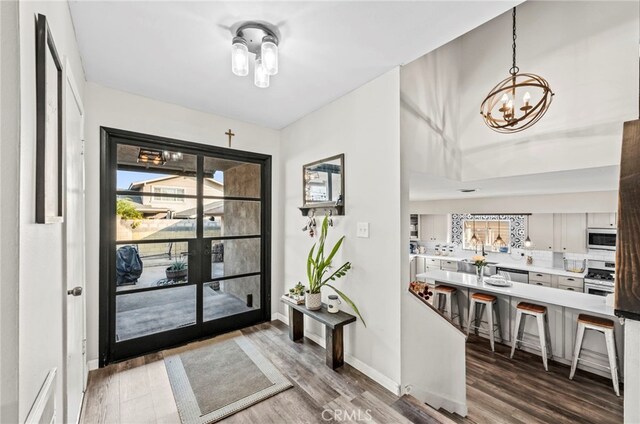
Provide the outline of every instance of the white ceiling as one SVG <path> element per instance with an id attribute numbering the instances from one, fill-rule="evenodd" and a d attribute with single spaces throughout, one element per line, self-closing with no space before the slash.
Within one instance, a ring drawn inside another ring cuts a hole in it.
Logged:
<path id="1" fill-rule="evenodd" d="M 395 67 L 413 60 L 491 19 L 522 1 L 387 1 L 367 2 L 353 1 L 331 2 L 249 2 L 227 1 L 218 2 L 70 1 L 70 8 L 87 80 L 139 95 L 273 128 L 281 128 Z M 231 26 L 245 20 L 265 21 L 278 25 L 281 34 L 279 74 L 272 78 L 270 89 L 259 89 L 253 85 L 252 73 L 247 77 L 236 77 L 230 69 Z"/>
<path id="2" fill-rule="evenodd" d="M 497 197 L 506 196 L 569 193 L 617 190 L 619 182 L 619 166 L 608 166 L 603 167 L 534 174 L 460 182 L 441 177 L 413 172 L 410 178 L 410 201 Z M 459 189 L 478 189 L 473 193 L 461 193 Z"/>

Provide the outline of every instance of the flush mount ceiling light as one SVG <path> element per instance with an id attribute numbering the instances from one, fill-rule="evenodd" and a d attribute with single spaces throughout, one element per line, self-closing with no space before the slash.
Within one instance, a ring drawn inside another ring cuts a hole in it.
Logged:
<path id="1" fill-rule="evenodd" d="M 509 71 L 510 76 L 493 87 L 482 103 L 480 112 L 486 124 L 495 131 L 502 133 L 515 133 L 530 127 L 540 120 L 549 108 L 554 94 L 551 90 L 547 81 L 538 75 L 529 73 L 519 73 L 519 69 L 516 65 L 516 8 L 514 7 L 512 13 L 513 24 L 512 67 Z M 516 104 L 518 98 L 522 98 L 522 104 Z"/>
<path id="2" fill-rule="evenodd" d="M 278 74 L 278 45 L 279 41 L 275 30 L 264 24 L 255 22 L 246 22 L 239 27 L 235 32 L 232 42 L 232 71 L 235 75 L 242 76 L 248 75 L 249 71 L 249 53 L 255 54 L 254 83 L 258 88 L 265 88 L 269 87 L 270 81 L 270 76 Z"/>

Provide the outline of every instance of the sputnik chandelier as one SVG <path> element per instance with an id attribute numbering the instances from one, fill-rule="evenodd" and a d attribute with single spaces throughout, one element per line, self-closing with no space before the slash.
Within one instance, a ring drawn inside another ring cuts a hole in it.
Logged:
<path id="1" fill-rule="evenodd" d="M 252 22 L 246 22 L 237 29 L 233 38 L 232 45 L 232 71 L 235 75 L 242 76 L 248 75 L 249 71 L 249 53 L 255 54 L 254 83 L 258 88 L 265 88 L 269 87 L 270 81 L 270 76 L 278 74 L 278 38 L 275 30 L 262 23 Z"/>
<path id="2" fill-rule="evenodd" d="M 546 80 L 538 75 L 530 73 L 519 73 L 519 69 L 516 64 L 516 8 L 514 7 L 512 13 L 513 25 L 512 66 L 509 71 L 511 75 L 493 87 L 481 104 L 480 112 L 486 124 L 495 131 L 502 133 L 515 133 L 530 127 L 540 120 L 549 108 L 554 94 Z M 522 104 L 516 104 L 520 95 L 522 99 Z"/>

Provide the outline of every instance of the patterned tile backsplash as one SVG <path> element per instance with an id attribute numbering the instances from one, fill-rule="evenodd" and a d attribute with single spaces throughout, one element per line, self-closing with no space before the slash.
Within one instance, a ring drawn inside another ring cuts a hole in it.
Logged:
<path id="1" fill-rule="evenodd" d="M 460 214 L 451 214 L 452 229 L 452 243 L 456 245 L 462 245 L 463 225 L 464 221 L 470 221 L 474 219 L 485 221 L 510 221 L 510 246 L 512 249 L 517 248 L 522 248 L 526 237 L 526 215 L 482 215 Z"/>
<path id="2" fill-rule="evenodd" d="M 562 258 L 581 261 L 585 259 L 611 261 L 615 261 L 615 251 L 590 250 L 586 253 L 562 253 L 545 250 L 530 250 L 524 248 L 524 238 L 526 238 L 526 215 L 490 215 L 484 216 L 476 215 L 476 219 L 498 219 L 511 221 L 511 253 L 499 253 L 489 252 L 490 259 L 504 263 L 520 263 L 526 260 L 526 256 L 533 256 L 533 265 L 550 268 L 562 266 Z M 451 242 L 439 241 L 419 241 L 418 245 L 426 247 L 426 254 L 434 254 L 436 245 L 442 246 L 446 245 L 454 250 L 450 255 L 459 258 L 470 258 L 476 254 L 473 250 L 462 250 L 462 237 L 463 221 L 474 217 L 469 214 L 451 214 Z"/>

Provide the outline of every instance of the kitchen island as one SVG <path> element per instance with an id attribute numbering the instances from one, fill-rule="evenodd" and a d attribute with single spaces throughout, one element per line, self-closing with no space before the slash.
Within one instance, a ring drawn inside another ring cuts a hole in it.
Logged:
<path id="1" fill-rule="evenodd" d="M 577 328 L 577 317 L 581 312 L 613 320 L 615 324 L 616 341 L 620 367 L 622 366 L 623 342 L 623 333 L 620 323 L 615 316 L 613 307 L 606 304 L 605 297 L 541 286 L 514 282 L 510 287 L 493 286 L 483 282 L 478 282 L 475 275 L 452 271 L 430 270 L 416 276 L 418 280 L 434 285 L 450 285 L 458 288 L 458 300 L 466 326 L 470 294 L 477 292 L 490 293 L 498 297 L 498 304 L 502 318 L 500 323 L 505 344 L 511 345 L 512 330 L 515 324 L 516 306 L 521 301 L 540 304 L 547 307 L 553 354 L 553 360 L 567 364 L 571 363 Z M 582 358 L 604 367 L 608 365 L 608 359 L 604 336 L 595 332 L 587 332 L 584 340 Z M 527 320 L 524 336 L 525 340 L 535 346 L 538 342 L 538 335 L 535 320 Z M 581 362 L 578 367 L 603 376 L 610 377 L 609 371 L 588 365 L 586 362 Z M 535 349 L 525 347 L 524 350 L 539 354 Z"/>

